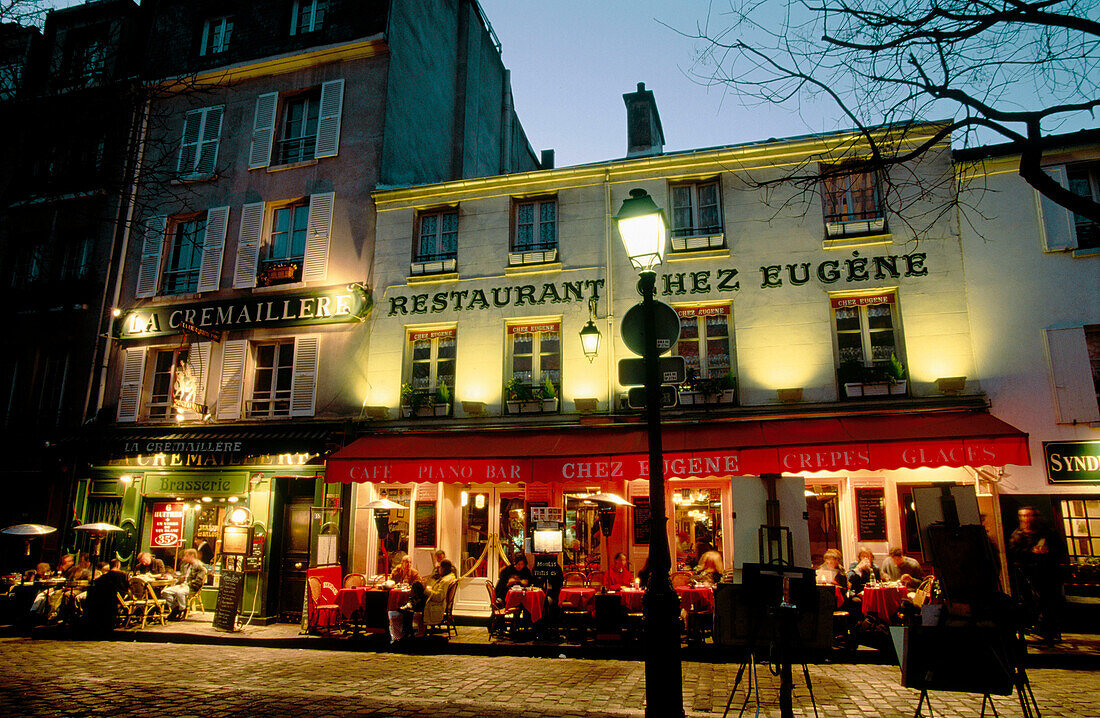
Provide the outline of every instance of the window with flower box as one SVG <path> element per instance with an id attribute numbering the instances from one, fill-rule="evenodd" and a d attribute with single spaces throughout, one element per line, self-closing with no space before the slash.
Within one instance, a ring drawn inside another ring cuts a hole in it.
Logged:
<path id="1" fill-rule="evenodd" d="M 671 244 L 673 251 L 687 251 L 725 247 L 725 242 L 722 225 L 720 202 L 720 182 L 716 179 L 702 181 L 672 184 L 670 188 L 672 213 Z"/>
<path id="2" fill-rule="evenodd" d="M 560 405 L 561 369 L 561 329 L 559 321 L 513 324 L 507 326 L 507 343 L 510 371 L 505 388 L 505 400 L 508 413 L 536 413 L 557 411 Z"/>
<path id="3" fill-rule="evenodd" d="M 517 200 L 514 205 L 515 220 L 512 247 L 509 257 L 509 265 L 537 264 L 556 261 L 558 254 L 557 213 L 557 201 L 555 197 Z"/>
<path id="4" fill-rule="evenodd" d="M 457 342 L 457 330 L 453 327 L 430 330 L 415 330 L 408 333 L 408 351 L 407 380 L 402 387 L 402 414 L 407 417 L 424 416 L 447 416 L 453 404 Z"/>
<path id="5" fill-rule="evenodd" d="M 434 274 L 452 272 L 456 271 L 457 250 L 458 213 L 456 208 L 448 208 L 422 212 L 418 217 L 416 242 L 414 248 L 411 269 L 412 275 Z"/>
<path id="6" fill-rule="evenodd" d="M 673 354 L 684 358 L 687 380 L 680 390 L 680 400 L 683 405 L 707 403 L 734 403 L 736 399 L 736 382 L 732 350 L 731 307 L 727 304 L 675 308 L 680 320 L 680 336 Z"/>
<path id="7" fill-rule="evenodd" d="M 879 293 L 869 295 L 831 298 L 838 366 L 838 378 L 843 395 L 852 398 L 882 395 L 904 395 L 908 389 L 897 335 L 898 322 L 896 297 L 894 293 Z"/>
<path id="8" fill-rule="evenodd" d="M 861 171 L 843 172 L 843 166 L 822 166 L 822 195 L 825 226 L 827 237 L 843 237 L 873 234 L 883 232 L 885 228 L 885 218 L 878 179 L 874 171 Z"/>

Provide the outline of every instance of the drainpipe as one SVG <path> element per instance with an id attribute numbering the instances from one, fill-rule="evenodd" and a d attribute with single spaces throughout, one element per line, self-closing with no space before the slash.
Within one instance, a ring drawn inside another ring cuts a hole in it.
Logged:
<path id="1" fill-rule="evenodd" d="M 616 377 L 614 357 L 614 292 L 612 251 L 613 247 L 613 220 L 610 169 L 605 169 L 604 183 L 605 187 L 605 287 L 606 317 L 604 321 L 604 330 L 607 337 L 605 354 L 606 372 L 607 380 L 606 384 L 608 412 L 613 413 L 616 408 L 613 404 L 615 396 L 615 377 Z"/>

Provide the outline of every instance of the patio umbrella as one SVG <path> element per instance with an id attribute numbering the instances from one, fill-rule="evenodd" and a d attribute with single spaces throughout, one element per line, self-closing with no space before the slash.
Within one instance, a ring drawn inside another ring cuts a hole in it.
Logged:
<path id="1" fill-rule="evenodd" d="M 368 503 L 363 508 L 371 509 L 374 513 L 379 542 L 382 544 L 385 561 L 385 571 L 388 576 L 390 565 L 389 553 L 385 550 L 383 526 L 388 527 L 388 512 L 391 510 L 404 510 L 409 508 L 384 497 Z"/>
<path id="2" fill-rule="evenodd" d="M 91 581 L 94 581 L 96 566 L 95 558 L 98 557 L 100 545 L 103 538 L 109 533 L 118 532 L 122 532 L 123 528 L 102 522 L 84 524 L 74 527 L 74 531 L 86 531 L 93 540 L 92 565 Z"/>
<path id="3" fill-rule="evenodd" d="M 0 530 L 0 533 L 22 537 L 25 542 L 25 557 L 30 557 L 30 543 L 32 539 L 55 532 L 55 528 L 39 524 L 20 524 L 10 526 Z"/>

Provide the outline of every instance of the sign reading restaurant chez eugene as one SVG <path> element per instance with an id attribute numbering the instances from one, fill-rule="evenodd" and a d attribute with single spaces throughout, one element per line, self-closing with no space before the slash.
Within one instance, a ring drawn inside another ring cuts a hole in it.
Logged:
<path id="1" fill-rule="evenodd" d="M 352 289 L 341 287 L 289 294 L 255 295 L 229 300 L 139 307 L 127 313 L 117 325 L 121 339 L 131 339 L 172 335 L 186 332 L 202 336 L 211 336 L 214 332 L 298 325 L 320 325 L 351 322 L 363 318 L 372 306 L 369 296 L 357 286 Z"/>
<path id="2" fill-rule="evenodd" d="M 1100 483 L 1100 441 L 1067 441 L 1063 442 L 1043 442 L 1045 465 L 1049 483 Z"/>
<path id="3" fill-rule="evenodd" d="M 449 311 L 472 311 L 485 309 L 580 302 L 599 297 L 599 291 L 604 285 L 604 279 L 584 280 L 494 287 L 389 296 L 387 316 L 433 314 Z M 840 260 L 824 260 L 815 265 L 810 262 L 780 265 L 766 265 L 759 268 L 762 289 L 804 285 L 814 279 L 824 284 L 851 283 L 927 275 L 926 253 L 916 252 L 910 254 L 860 257 L 858 251 L 853 251 L 851 258 Z M 680 296 L 718 292 L 736 292 L 740 290 L 739 269 L 722 267 L 688 272 L 671 272 L 660 276 L 659 287 L 661 296 Z"/>

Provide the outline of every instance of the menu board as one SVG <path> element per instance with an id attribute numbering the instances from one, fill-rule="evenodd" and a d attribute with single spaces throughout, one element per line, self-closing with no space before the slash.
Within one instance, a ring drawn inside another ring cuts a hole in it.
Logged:
<path id="1" fill-rule="evenodd" d="M 183 502 L 158 502 L 152 504 L 152 518 L 150 538 L 150 547 L 155 548 L 173 548 L 181 544 L 183 532 L 184 506 Z"/>
<path id="2" fill-rule="evenodd" d="M 634 504 L 633 513 L 633 525 L 634 545 L 648 545 L 650 542 L 650 501 L 648 496 L 633 496 L 630 501 Z"/>
<path id="3" fill-rule="evenodd" d="M 885 489 L 878 487 L 855 488 L 857 531 L 859 541 L 887 541 L 885 506 Z"/>
<path id="4" fill-rule="evenodd" d="M 415 504 L 414 515 L 414 527 L 415 547 L 420 548 L 430 548 L 436 546 L 436 501 L 419 501 Z"/>
<path id="5" fill-rule="evenodd" d="M 244 565 L 243 570 L 247 573 L 254 573 L 263 571 L 263 559 L 266 537 L 266 535 L 261 533 L 254 533 L 252 540 L 250 552 L 244 558 Z M 258 527 L 255 531 L 259 531 Z"/>
<path id="6" fill-rule="evenodd" d="M 220 575 L 215 609 L 212 623 L 215 630 L 234 631 L 240 602 L 243 595 L 244 581 L 244 573 L 236 571 L 222 571 Z"/>

